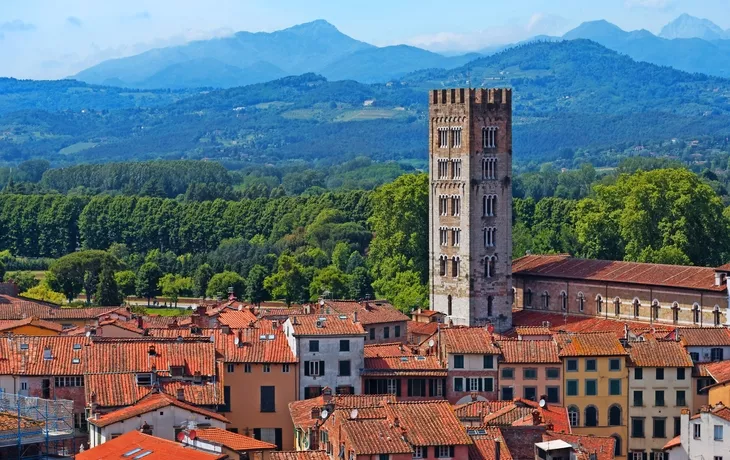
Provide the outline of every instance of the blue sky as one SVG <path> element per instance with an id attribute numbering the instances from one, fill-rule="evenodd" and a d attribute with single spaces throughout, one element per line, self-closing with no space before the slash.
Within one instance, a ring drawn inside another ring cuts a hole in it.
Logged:
<path id="1" fill-rule="evenodd" d="M 668 22 L 683 13 L 711 19 L 724 28 L 730 28 L 730 0 L 514 0 L 498 2 L 493 0 L 432 1 L 428 0 L 124 0 L 0 0 L 0 75 L 22 78 L 59 78 L 71 75 L 102 60 L 135 54 L 152 48 L 180 44 L 192 40 L 227 35 L 240 30 L 271 31 L 316 19 L 326 19 L 350 36 L 377 45 L 406 43 L 438 51 L 473 50 L 493 45 L 513 42 L 539 34 L 559 35 L 587 20 L 605 19 L 627 30 L 644 28 L 656 33 Z"/>

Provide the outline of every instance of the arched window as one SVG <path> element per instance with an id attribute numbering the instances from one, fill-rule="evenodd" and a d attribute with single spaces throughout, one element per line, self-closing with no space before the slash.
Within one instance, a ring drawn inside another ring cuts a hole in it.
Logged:
<path id="1" fill-rule="evenodd" d="M 513 286 L 511 293 L 511 305 L 514 306 L 516 301 L 517 293 L 517 289 L 514 287 Z"/>
<path id="2" fill-rule="evenodd" d="M 459 276 L 460 266 L 460 259 L 458 256 L 454 256 L 452 260 L 452 277 L 456 278 Z"/>
<path id="3" fill-rule="evenodd" d="M 608 414 L 608 426 L 620 426 L 622 421 L 621 411 L 621 407 L 618 405 L 613 405 L 609 407 Z"/>
<path id="4" fill-rule="evenodd" d="M 528 288 L 528 289 L 524 291 L 523 303 L 523 307 L 529 308 L 532 307 L 532 293 L 531 289 Z"/>
<path id="5" fill-rule="evenodd" d="M 693 323 L 697 324 L 701 323 L 701 313 L 700 306 L 698 303 L 694 303 L 692 307 L 693 321 Z"/>
<path id="6" fill-rule="evenodd" d="M 452 312 L 452 296 L 450 295 L 448 295 L 447 300 L 447 313 L 450 317 L 453 313 Z"/>
<path id="7" fill-rule="evenodd" d="M 596 303 L 596 309 L 597 313 L 602 313 L 603 304 L 603 300 L 601 294 L 597 295 L 595 299 Z"/>
<path id="8" fill-rule="evenodd" d="M 577 406 L 569 406 L 568 408 L 568 412 L 569 420 L 571 427 L 577 427 L 579 424 L 579 410 Z"/>
<path id="9" fill-rule="evenodd" d="M 619 434 L 614 434 L 610 437 L 614 438 L 615 443 L 614 448 L 614 456 L 618 457 L 622 455 L 622 439 Z"/>
<path id="10" fill-rule="evenodd" d="M 620 316 L 621 312 L 621 299 L 618 297 L 617 296 L 614 300 L 614 304 L 615 316 Z"/>
<path id="11" fill-rule="evenodd" d="M 485 274 L 486 278 L 493 278 L 496 274 L 496 256 L 489 256 L 485 258 Z"/>
<path id="12" fill-rule="evenodd" d="M 442 255 L 439 259 L 439 274 L 440 276 L 444 276 L 446 275 L 447 263 L 447 257 Z"/>
<path id="13" fill-rule="evenodd" d="M 549 304 L 550 296 L 548 292 L 546 291 L 544 291 L 542 295 L 542 306 L 545 310 L 549 309 Z"/>
<path id="14" fill-rule="evenodd" d="M 492 317 L 493 315 L 493 303 L 494 297 L 492 296 L 488 296 L 487 299 L 487 315 L 488 317 Z"/>
<path id="15" fill-rule="evenodd" d="M 487 217 L 495 215 L 496 211 L 496 199 L 497 199 L 496 195 L 485 195 L 483 198 L 483 216 Z"/>
<path id="16" fill-rule="evenodd" d="M 660 307 L 658 300 L 654 299 L 652 303 L 651 310 L 651 319 L 653 320 L 657 320 L 659 319 L 659 315 Z"/>
<path id="17" fill-rule="evenodd" d="M 715 305 L 713 308 L 713 322 L 714 326 L 720 326 L 721 322 L 720 309 L 719 305 Z"/>
<path id="18" fill-rule="evenodd" d="M 640 309 L 641 305 L 639 300 L 638 298 L 634 298 L 632 302 L 633 310 L 633 316 L 637 319 L 640 315 Z"/>
<path id="19" fill-rule="evenodd" d="M 563 311 L 567 311 L 567 294 L 565 291 L 561 291 L 560 294 L 561 308 Z"/>
<path id="20" fill-rule="evenodd" d="M 598 426 L 598 411 L 596 407 L 592 405 L 586 406 L 585 413 L 584 426 L 589 427 L 593 427 Z"/>
<path id="21" fill-rule="evenodd" d="M 672 305 L 672 313 L 673 323 L 677 325 L 679 318 L 679 314 L 680 308 L 678 302 L 674 301 Z"/>
<path id="22" fill-rule="evenodd" d="M 585 299 L 585 297 L 583 293 L 581 292 L 579 292 L 577 298 L 578 303 L 579 311 L 582 312 L 584 311 Z"/>

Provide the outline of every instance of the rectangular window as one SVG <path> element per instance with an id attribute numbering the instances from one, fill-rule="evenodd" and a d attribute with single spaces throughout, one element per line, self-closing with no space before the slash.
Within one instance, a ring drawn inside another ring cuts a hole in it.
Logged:
<path id="1" fill-rule="evenodd" d="M 339 351 L 342 352 L 349 352 L 350 350 L 350 341 L 348 340 L 340 340 L 339 345 Z"/>
<path id="2" fill-rule="evenodd" d="M 408 381 L 408 397 L 422 397 L 426 396 L 426 379 L 410 378 Z"/>
<path id="3" fill-rule="evenodd" d="M 664 378 L 664 368 L 656 368 L 656 380 L 663 380 Z"/>
<path id="4" fill-rule="evenodd" d="M 290 364 L 283 364 L 282 368 L 282 372 L 285 373 L 289 373 L 290 371 Z"/>
<path id="5" fill-rule="evenodd" d="M 572 372 L 577 372 L 578 370 L 578 360 L 576 359 L 568 359 L 566 362 L 566 367 L 567 371 Z"/>
<path id="6" fill-rule="evenodd" d="M 566 395 L 571 396 L 578 396 L 578 380 L 567 380 L 566 383 Z"/>
<path id="7" fill-rule="evenodd" d="M 454 391 L 457 392 L 463 392 L 464 390 L 463 378 L 461 377 L 455 377 L 454 380 Z"/>
<path id="8" fill-rule="evenodd" d="M 325 361 L 305 361 L 304 364 L 305 376 L 324 376 L 325 366 Z"/>
<path id="9" fill-rule="evenodd" d="M 260 392 L 261 412 L 275 412 L 275 386 L 260 386 Z"/>
<path id="10" fill-rule="evenodd" d="M 546 379 L 551 380 L 559 379 L 560 377 L 560 368 L 546 368 Z"/>
<path id="11" fill-rule="evenodd" d="M 597 371 L 597 364 L 596 359 L 586 359 L 585 364 L 585 369 L 586 371 L 593 372 Z"/>
<path id="12" fill-rule="evenodd" d="M 660 407 L 665 405 L 664 391 L 662 390 L 655 390 L 655 404 L 653 405 Z"/>
<path id="13" fill-rule="evenodd" d="M 666 438 L 666 418 L 653 418 L 653 438 L 659 438 L 663 439 Z"/>
<path id="14" fill-rule="evenodd" d="M 246 363 L 245 365 L 244 363 L 244 372 L 246 373 L 250 373 L 252 372 L 252 368 L 251 364 Z"/>
<path id="15" fill-rule="evenodd" d="M 452 160 L 452 178 L 455 179 L 460 179 L 461 177 L 461 160 Z"/>
<path id="16" fill-rule="evenodd" d="M 319 340 L 310 340 L 309 343 L 309 352 L 319 352 Z"/>
<path id="17" fill-rule="evenodd" d="M 674 436 L 680 436 L 681 434 L 681 417 L 674 417 Z"/>
<path id="18" fill-rule="evenodd" d="M 230 386 L 224 386 L 224 403 L 222 407 L 219 406 L 219 411 L 224 412 L 230 412 L 231 410 L 231 394 L 230 390 L 231 390 Z"/>
<path id="19" fill-rule="evenodd" d="M 635 368 L 634 372 L 636 381 L 637 380 L 642 380 L 643 378 L 643 368 Z"/>
<path id="20" fill-rule="evenodd" d="M 459 127 L 454 127 L 456 128 L 452 128 L 452 147 L 455 148 L 460 148 L 461 146 L 461 128 Z"/>
<path id="21" fill-rule="evenodd" d="M 708 378 L 698 378 L 697 381 L 697 394 L 707 394 L 707 390 L 705 390 L 706 387 L 713 384 L 714 383 L 714 379 Z"/>
<path id="22" fill-rule="evenodd" d="M 597 396 L 597 380 L 590 379 L 585 381 L 585 396 Z"/>
<path id="23" fill-rule="evenodd" d="M 523 369 L 523 378 L 527 380 L 533 380 L 537 379 L 537 369 L 535 368 L 527 368 Z"/>
<path id="24" fill-rule="evenodd" d="M 424 450 L 422 446 L 413 446 L 413 458 L 416 459 L 423 459 L 424 457 Z"/>
<path id="25" fill-rule="evenodd" d="M 686 395 L 684 390 L 677 390 L 676 393 L 676 405 L 679 406 L 686 406 Z"/>
<path id="26" fill-rule="evenodd" d="M 227 363 L 227 372 L 229 373 L 233 373 L 235 368 L 235 364 L 233 363 Z"/>
<path id="27" fill-rule="evenodd" d="M 438 133 L 439 148 L 447 148 L 448 146 L 448 128 L 439 128 Z"/>
<path id="28" fill-rule="evenodd" d="M 613 358 L 609 360 L 609 370 L 612 371 L 620 371 L 621 369 L 621 360 L 617 358 Z"/>
<path id="29" fill-rule="evenodd" d="M 457 369 L 463 369 L 464 367 L 464 355 L 454 355 L 454 368 Z"/>
<path id="30" fill-rule="evenodd" d="M 369 339 L 371 340 L 375 340 L 375 328 L 370 328 L 369 331 Z"/>
<path id="31" fill-rule="evenodd" d="M 514 398 L 514 394 L 513 387 L 502 387 L 501 390 L 502 395 L 501 398 L 503 400 L 511 400 Z"/>
<path id="32" fill-rule="evenodd" d="M 549 403 L 553 403 L 557 404 L 560 403 L 560 388 L 558 387 L 546 387 L 547 398 L 547 402 Z"/>
<path id="33" fill-rule="evenodd" d="M 640 438 L 645 438 L 644 429 L 644 418 L 632 417 L 631 420 L 631 437 Z"/>
<path id="34" fill-rule="evenodd" d="M 339 363 L 339 375 L 342 376 L 350 376 L 351 374 L 351 361 L 349 360 L 340 360 Z"/>
<path id="35" fill-rule="evenodd" d="M 514 368 L 502 368 L 501 373 L 501 378 L 503 379 L 510 380 L 514 379 Z"/>
<path id="36" fill-rule="evenodd" d="M 531 401 L 536 401 L 537 399 L 537 388 L 535 387 L 524 387 L 524 398 Z"/>
<path id="37" fill-rule="evenodd" d="M 714 432 L 714 440 L 717 441 L 722 441 L 723 439 L 723 426 L 721 425 L 714 425 L 713 434 Z"/>
<path id="38" fill-rule="evenodd" d="M 385 326 L 383 329 L 383 337 L 384 339 L 388 339 L 390 336 L 390 330 L 388 326 Z"/>
<path id="39" fill-rule="evenodd" d="M 437 446 L 436 452 L 437 454 L 437 458 L 453 458 L 454 456 L 454 446 Z"/>
<path id="40" fill-rule="evenodd" d="M 270 373 L 271 371 L 271 369 L 270 364 L 263 364 L 263 372 L 266 373 Z"/>
<path id="41" fill-rule="evenodd" d="M 619 379 L 610 379 L 609 382 L 609 395 L 614 396 L 622 395 L 621 394 L 621 380 Z"/>
<path id="42" fill-rule="evenodd" d="M 394 327 L 394 336 L 396 337 L 400 337 L 401 335 L 401 326 L 397 325 L 395 326 Z"/>
<path id="43" fill-rule="evenodd" d="M 639 407 L 643 406 L 643 391 L 637 390 L 636 389 L 633 393 L 633 406 L 635 407 Z"/>
<path id="44" fill-rule="evenodd" d="M 484 355 L 483 360 L 483 368 L 486 369 L 493 369 L 494 367 L 494 356 L 492 355 Z"/>
<path id="45" fill-rule="evenodd" d="M 685 380 L 686 376 L 686 368 L 677 368 L 677 380 Z"/>
<path id="46" fill-rule="evenodd" d="M 136 375 L 136 379 L 137 385 L 144 386 L 148 386 L 152 384 L 152 374 L 147 373 L 145 374 L 138 374 Z"/>
<path id="47" fill-rule="evenodd" d="M 725 351 L 721 348 L 712 348 L 711 351 L 711 361 L 721 361 L 724 359 L 724 355 L 723 351 Z"/>
<path id="48" fill-rule="evenodd" d="M 694 423 L 693 426 L 693 435 L 694 439 L 701 439 L 701 424 L 697 423 Z"/>
<path id="49" fill-rule="evenodd" d="M 699 353 L 697 352 L 689 352 L 690 356 L 693 362 L 695 363 L 699 362 Z"/>

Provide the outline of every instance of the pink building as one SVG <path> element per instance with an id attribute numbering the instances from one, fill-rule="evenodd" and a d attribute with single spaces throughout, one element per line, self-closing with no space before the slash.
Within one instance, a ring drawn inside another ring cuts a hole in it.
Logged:
<path id="1" fill-rule="evenodd" d="M 502 357 L 499 363 L 499 392 L 501 400 L 510 400 L 520 398 L 533 401 L 538 401 L 543 398 L 550 404 L 562 404 L 562 386 L 561 363 L 558 354 L 557 344 L 552 340 L 501 340 L 496 343 L 502 353 Z"/>

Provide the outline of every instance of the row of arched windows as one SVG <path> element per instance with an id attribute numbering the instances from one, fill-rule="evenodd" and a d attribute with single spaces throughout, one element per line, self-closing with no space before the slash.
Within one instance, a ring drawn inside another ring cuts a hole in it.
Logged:
<path id="1" fill-rule="evenodd" d="M 659 320 L 662 307 L 657 299 L 654 299 L 650 307 L 650 315 L 652 320 Z M 692 322 L 699 325 L 702 321 L 702 308 L 698 303 L 694 303 L 692 307 Z M 562 311 L 569 311 L 569 300 L 566 291 L 561 291 L 559 295 L 560 306 Z M 532 302 L 533 296 L 532 292 L 529 288 L 523 292 L 523 306 L 528 308 L 533 306 Z M 619 296 L 613 299 L 613 312 L 616 317 L 622 315 L 622 302 Z M 641 303 L 638 298 L 634 298 L 631 303 L 633 317 L 638 318 L 641 312 Z M 674 301 L 671 306 L 673 323 L 679 322 L 679 313 L 681 309 L 678 302 Z M 719 305 L 713 306 L 713 324 L 718 327 L 721 323 L 721 314 Z M 546 290 L 541 295 L 541 307 L 546 310 L 550 308 L 550 293 Z M 578 309 L 582 313 L 585 309 L 586 298 L 583 292 L 579 292 L 576 297 Z M 604 312 L 604 298 L 599 294 L 595 297 L 596 307 L 596 313 L 600 314 Z"/>

